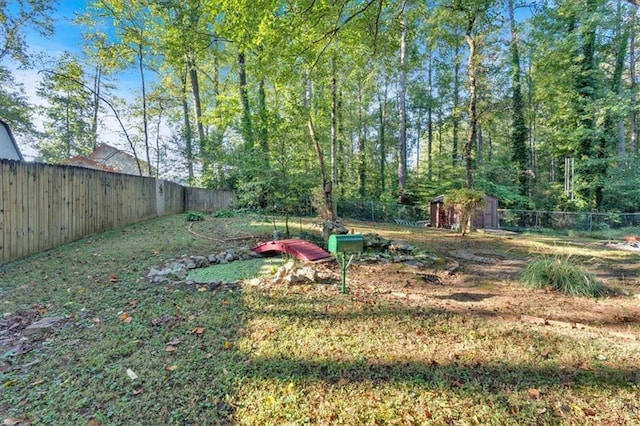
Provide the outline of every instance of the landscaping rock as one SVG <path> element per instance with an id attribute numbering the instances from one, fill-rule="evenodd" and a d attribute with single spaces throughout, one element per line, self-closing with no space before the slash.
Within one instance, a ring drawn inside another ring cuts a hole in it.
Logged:
<path id="1" fill-rule="evenodd" d="M 316 270 L 310 267 L 305 267 L 298 269 L 296 272 L 297 275 L 302 276 L 307 280 L 311 282 L 317 282 L 318 275 Z"/>
<path id="2" fill-rule="evenodd" d="M 195 264 L 197 268 L 200 268 L 208 266 L 210 263 L 208 259 L 206 257 L 202 256 L 195 256 L 191 258 L 193 259 L 192 260 Z"/>
<path id="3" fill-rule="evenodd" d="M 262 280 L 258 278 L 253 278 L 249 280 L 248 279 L 248 283 L 253 286 L 260 286 L 262 283 L 263 285 L 263 280 Z"/>
<path id="4" fill-rule="evenodd" d="M 284 278 L 284 282 L 288 283 L 289 284 L 294 284 L 304 282 L 304 277 L 301 276 L 297 274 L 289 274 Z"/>
<path id="5" fill-rule="evenodd" d="M 389 245 L 389 240 L 382 238 L 377 234 L 369 233 L 363 235 L 365 241 L 364 245 L 368 248 L 372 248 L 387 249 Z"/>
<path id="6" fill-rule="evenodd" d="M 413 259 L 403 262 L 404 265 L 409 266 L 414 268 L 419 269 L 425 268 L 426 265 L 425 264 L 414 259 Z"/>
<path id="7" fill-rule="evenodd" d="M 59 316 L 57 317 L 52 317 L 44 318 L 35 322 L 28 326 L 23 330 L 23 335 L 28 338 L 32 339 L 36 339 L 42 337 L 48 331 L 57 324 L 66 318 Z"/>
<path id="8" fill-rule="evenodd" d="M 410 252 L 414 250 L 414 246 L 408 243 L 401 241 L 391 241 L 388 247 L 389 251 L 394 252 Z"/>
<path id="9" fill-rule="evenodd" d="M 350 233 L 345 226 L 338 222 L 330 221 L 325 221 L 322 226 L 323 226 L 323 234 L 326 236 L 333 234 L 337 234 L 341 235 Z"/>

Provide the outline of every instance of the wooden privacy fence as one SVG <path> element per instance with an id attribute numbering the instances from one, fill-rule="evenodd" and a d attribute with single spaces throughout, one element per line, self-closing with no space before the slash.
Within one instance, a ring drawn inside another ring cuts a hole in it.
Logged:
<path id="1" fill-rule="evenodd" d="M 187 210 L 212 211 L 230 207 L 235 200 L 234 192 L 189 188 L 174 183 L 152 178 L 112 173 L 79 167 L 50 165 L 38 163 L 30 163 L 0 159 L 0 262 L 6 262 L 64 244 L 101 231 L 126 225 L 166 214 L 176 214 Z"/>

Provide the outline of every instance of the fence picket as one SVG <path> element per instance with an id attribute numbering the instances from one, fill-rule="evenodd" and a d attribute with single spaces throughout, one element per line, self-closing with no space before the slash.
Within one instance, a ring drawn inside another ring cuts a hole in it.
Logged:
<path id="1" fill-rule="evenodd" d="M 235 196 L 232 192 L 191 188 L 186 188 L 176 183 L 163 181 L 160 186 L 163 190 L 158 192 L 155 178 L 119 174 L 70 166 L 59 166 L 0 159 L 0 262 L 10 261 L 109 229 L 158 216 L 158 197 L 164 197 L 164 214 L 175 214 L 186 210 L 211 211 L 232 206 Z"/>

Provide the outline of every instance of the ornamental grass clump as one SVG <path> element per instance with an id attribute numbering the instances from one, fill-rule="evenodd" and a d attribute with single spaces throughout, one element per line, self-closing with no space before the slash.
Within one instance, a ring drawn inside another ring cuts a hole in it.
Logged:
<path id="1" fill-rule="evenodd" d="M 546 256 L 541 258 L 535 259 L 529 262 L 521 274 L 521 281 L 530 287 L 540 289 L 552 289 L 564 293 L 576 296 L 598 297 L 603 295 L 607 289 L 597 281 L 595 275 L 582 269 L 568 258 L 553 256 Z"/>

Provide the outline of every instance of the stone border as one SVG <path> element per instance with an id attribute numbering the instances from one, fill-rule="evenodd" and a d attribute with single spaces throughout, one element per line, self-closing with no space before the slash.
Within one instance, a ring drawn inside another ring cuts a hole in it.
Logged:
<path id="1" fill-rule="evenodd" d="M 168 264 L 160 268 L 151 268 L 146 277 L 153 284 L 194 284 L 194 282 L 187 280 L 188 274 L 190 270 L 217 265 L 227 264 L 234 261 L 241 260 L 247 260 L 260 257 L 261 256 L 245 248 L 238 249 L 229 249 L 222 252 L 210 254 L 206 256 L 199 255 L 193 256 L 183 256 L 179 259 Z M 234 284 L 215 281 L 208 283 L 202 283 L 202 285 L 207 285 Z"/>

